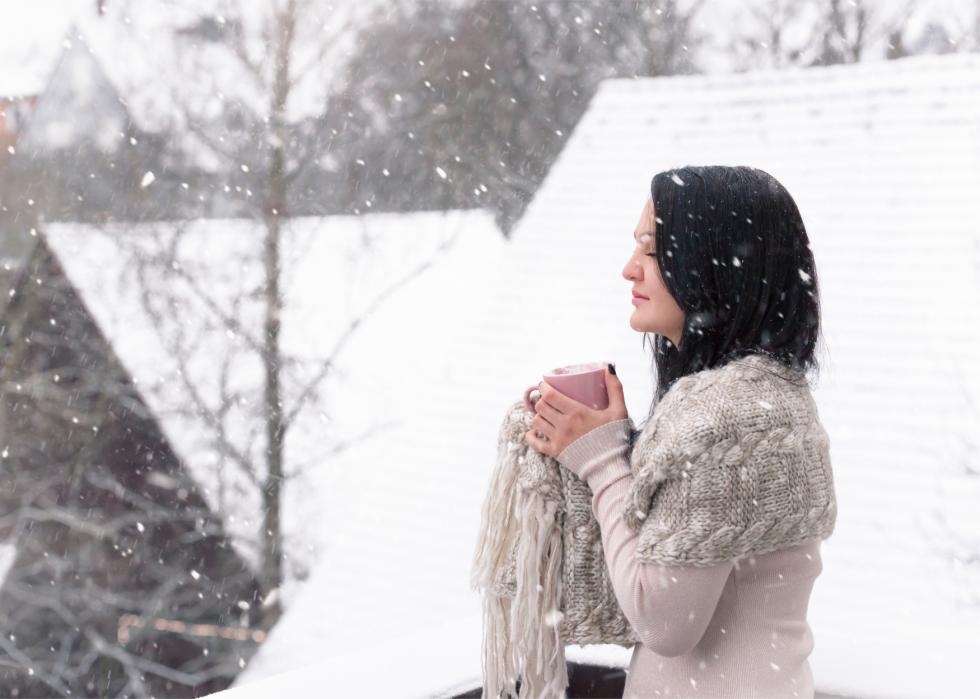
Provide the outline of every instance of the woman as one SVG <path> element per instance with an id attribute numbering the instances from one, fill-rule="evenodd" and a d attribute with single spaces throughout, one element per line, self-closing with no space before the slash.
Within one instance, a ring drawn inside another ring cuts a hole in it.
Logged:
<path id="1" fill-rule="evenodd" d="M 592 410 L 542 383 L 531 430 L 524 436 L 531 448 L 551 456 L 588 483 L 617 600 L 642 642 L 634 647 L 625 697 L 812 697 L 814 690 L 808 661 L 814 643 L 806 618 L 809 595 L 821 568 L 819 541 L 832 533 L 836 510 L 826 439 L 806 382 L 806 373 L 815 368 L 814 352 L 819 330 L 819 306 L 814 261 L 799 211 L 789 193 L 768 173 L 745 167 L 689 167 L 656 175 L 635 231 L 636 247 L 621 274 L 632 283 L 635 308 L 629 323 L 635 331 L 655 334 L 656 393 L 648 422 L 637 440 L 625 406 L 622 386 L 611 365 L 605 377 L 611 404 L 603 411 Z"/>

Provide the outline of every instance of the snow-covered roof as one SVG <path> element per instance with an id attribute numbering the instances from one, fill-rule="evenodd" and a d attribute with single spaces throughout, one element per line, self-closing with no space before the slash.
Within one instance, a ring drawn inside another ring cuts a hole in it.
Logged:
<path id="1" fill-rule="evenodd" d="M 308 565 L 312 550 L 330 547 L 318 533 L 334 531 L 345 485 L 353 476 L 334 464 L 333 449 L 344 440 L 356 440 L 373 429 L 397 434 L 403 417 L 412 413 L 410 391 L 452 367 L 452 319 L 479 294 L 480 270 L 504 243 L 487 212 L 478 211 L 447 212 L 294 219 L 286 224 L 282 239 L 284 304 L 280 342 L 286 362 L 283 378 L 284 410 L 289 414 L 356 317 L 362 316 L 393 287 L 405 283 L 374 310 L 389 313 L 381 319 L 369 314 L 334 360 L 334 365 L 297 413 L 285 440 L 287 477 L 284 527 L 293 543 L 285 549 L 296 578 L 306 575 L 297 565 Z M 228 524 L 246 556 L 254 556 L 255 523 L 243 513 L 260 508 L 255 491 L 237 476 L 236 455 L 253 464 L 263 464 L 264 434 L 258 425 L 264 373 L 253 348 L 262 331 L 264 301 L 254 293 L 263 284 L 261 225 L 249 220 L 98 226 L 52 223 L 46 237 L 89 309 L 160 422 L 171 444 L 191 469 L 216 508 L 239 516 Z M 430 286 L 439 278 L 454 290 L 437 318 L 414 290 Z M 407 351 L 408 341 L 422 331 L 440 340 L 423 355 Z M 407 391 L 378 405 L 376 394 L 387 381 Z M 228 448 L 217 446 L 218 429 Z M 348 455 L 367 446 L 359 442 Z M 223 467 L 224 486 L 217 478 Z"/>
<path id="2" fill-rule="evenodd" d="M 90 141 L 106 153 L 116 149 L 129 129 L 130 115 L 119 94 L 110 81 L 91 48 L 83 39 L 81 34 L 75 34 L 75 40 L 65 39 L 61 53 L 43 91 L 38 98 L 18 142 L 18 148 L 29 152 L 71 148 Z"/>
<path id="3" fill-rule="evenodd" d="M 5 7 L 4 20 L 0 25 L 0 96 L 7 97 L 41 94 L 50 74 L 61 50 L 61 44 L 69 27 L 79 15 L 95 14 L 95 3 L 88 0 L 35 0 L 30 5 L 16 4 Z"/>
<path id="4" fill-rule="evenodd" d="M 163 33 L 153 39 L 124 20 L 126 11 L 109 3 L 106 16 L 98 15 L 95 2 L 64 0 L 46 0 L 43 4 L 30 10 L 31 16 L 12 23 L 5 31 L 18 30 L 22 36 L 11 37 L 0 50 L 0 96 L 44 95 L 62 71 L 62 82 L 74 87 L 74 99 L 58 106 L 69 112 L 78 100 L 111 98 L 124 104 L 129 115 L 140 128 L 147 131 L 158 131 L 174 119 L 175 109 L 172 91 L 163 79 L 160 49 L 164 46 Z M 67 95 L 61 94 L 56 97 L 63 101 Z"/>
<path id="5" fill-rule="evenodd" d="M 971 594 L 977 575 L 940 554 L 955 547 L 939 518 L 968 541 L 976 532 L 979 470 L 980 382 L 975 348 L 980 340 L 980 223 L 972 207 L 980 187 L 980 55 L 957 55 L 848 66 L 733 75 L 611 81 L 604 83 L 516 230 L 487 291 L 456 317 L 452 362 L 414 395 L 412 440 L 378 448 L 351 501 L 345 506 L 344 529 L 237 685 L 332 656 L 376 639 L 393 639 L 479 610 L 466 578 L 503 410 L 545 369 L 582 361 L 616 361 L 632 416 L 645 416 L 651 396 L 650 357 L 629 325 L 631 286 L 620 274 L 634 246 L 631 234 L 655 172 L 685 164 L 750 164 L 770 172 L 788 188 L 800 206 L 815 253 L 822 292 L 826 346 L 816 400 L 830 438 L 839 507 L 836 533 L 823 547 L 824 572 L 816 583 L 808 614 L 817 644 L 810 659 L 817 688 L 859 695 L 907 696 L 964 693 L 972 660 L 978 649 L 977 608 L 956 605 Z M 384 398 L 394 400 L 403 390 L 390 385 Z M 446 301 L 437 295 L 429 301 L 433 313 Z M 421 332 L 411 342 L 428 342 Z"/>

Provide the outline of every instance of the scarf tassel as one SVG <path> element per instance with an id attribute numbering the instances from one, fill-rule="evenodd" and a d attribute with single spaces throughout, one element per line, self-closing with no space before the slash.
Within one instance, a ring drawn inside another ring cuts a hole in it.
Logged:
<path id="1" fill-rule="evenodd" d="M 472 587 L 483 591 L 483 699 L 554 697 L 564 699 L 568 681 L 564 649 L 561 637 L 562 561 L 561 503 L 544 497 L 538 490 L 521 484 L 528 458 L 542 458 L 552 462 L 540 465 L 557 469 L 554 459 L 535 453 L 531 455 L 523 434 L 530 428 L 531 417 L 519 402 L 511 409 L 501 428 L 496 466 L 484 506 L 471 578 Z M 520 692 L 515 688 L 518 676 L 521 680 Z"/>

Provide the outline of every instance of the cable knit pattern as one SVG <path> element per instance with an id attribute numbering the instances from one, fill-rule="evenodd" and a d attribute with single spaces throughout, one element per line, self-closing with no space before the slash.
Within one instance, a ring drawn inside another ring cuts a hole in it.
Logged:
<path id="1" fill-rule="evenodd" d="M 632 457 L 633 481 L 622 512 L 624 522 L 640 535 L 636 556 L 640 561 L 664 564 L 710 565 L 753 553 L 760 554 L 832 535 L 837 514 L 827 434 L 820 424 L 816 405 L 802 373 L 766 357 L 753 354 L 719 368 L 680 378 L 666 394 L 637 441 Z"/>
<path id="2" fill-rule="evenodd" d="M 639 638 L 621 610 L 616 598 L 603 548 L 599 524 L 593 512 L 593 492 L 585 481 L 566 468 L 559 468 L 565 506 L 565 519 L 562 528 L 563 553 L 561 610 L 563 614 L 561 634 L 564 643 L 581 645 L 603 643 L 631 646 L 638 642 Z"/>

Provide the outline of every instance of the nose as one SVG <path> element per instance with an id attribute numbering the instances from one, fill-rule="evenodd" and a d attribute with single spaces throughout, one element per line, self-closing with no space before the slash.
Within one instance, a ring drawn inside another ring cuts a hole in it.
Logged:
<path id="1" fill-rule="evenodd" d="M 622 272 L 622 276 L 628 281 L 637 281 L 642 280 L 643 276 L 642 266 L 636 255 L 635 251 L 623 269 Z"/>

